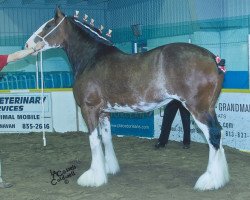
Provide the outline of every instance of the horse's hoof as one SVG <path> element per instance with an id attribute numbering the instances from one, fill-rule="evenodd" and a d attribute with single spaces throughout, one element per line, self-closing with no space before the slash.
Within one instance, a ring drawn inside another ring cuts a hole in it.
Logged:
<path id="1" fill-rule="evenodd" d="M 119 172 L 120 170 L 119 164 L 118 164 L 117 160 L 115 160 L 111 162 L 107 162 L 107 160 L 105 165 L 106 171 L 106 173 L 109 174 L 113 174 L 113 175 Z"/>
<path id="2" fill-rule="evenodd" d="M 90 169 L 84 173 L 79 177 L 77 181 L 78 185 L 84 186 L 97 187 L 102 185 L 106 183 L 107 183 L 107 178 L 106 173 L 99 173 L 93 170 L 94 169 Z"/>
<path id="3" fill-rule="evenodd" d="M 211 190 L 218 189 L 224 186 L 228 181 L 228 180 L 224 179 L 226 180 L 219 180 L 219 178 L 217 177 L 212 176 L 211 173 L 207 172 L 205 172 L 198 180 L 195 185 L 194 189 L 202 191 L 209 190 Z"/>
<path id="4" fill-rule="evenodd" d="M 215 189 L 213 185 L 213 182 L 211 177 L 208 172 L 205 172 L 197 181 L 195 185 L 194 189 L 203 191 L 206 190 L 211 190 Z"/>

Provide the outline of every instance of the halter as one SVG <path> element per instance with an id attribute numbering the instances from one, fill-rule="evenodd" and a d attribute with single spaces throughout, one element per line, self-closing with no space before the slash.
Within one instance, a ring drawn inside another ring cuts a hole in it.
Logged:
<path id="1" fill-rule="evenodd" d="M 43 40 L 43 41 L 47 46 L 48 42 L 44 40 L 46 39 L 45 38 L 50 35 L 53 31 L 57 29 L 59 25 L 63 22 L 66 17 L 65 15 L 64 18 L 50 31 L 44 36 L 43 37 L 39 35 L 36 33 L 34 33 L 36 36 Z"/>

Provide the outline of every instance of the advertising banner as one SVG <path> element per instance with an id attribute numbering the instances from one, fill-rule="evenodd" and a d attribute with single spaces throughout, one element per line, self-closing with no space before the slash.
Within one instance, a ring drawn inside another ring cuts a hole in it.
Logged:
<path id="1" fill-rule="evenodd" d="M 137 136 L 146 137 L 153 137 L 154 129 L 154 112 L 150 112 L 146 113 L 111 113 L 111 130 L 112 134 L 123 135 Z"/>
<path id="2" fill-rule="evenodd" d="M 15 132 L 41 132 L 44 126 L 45 131 L 52 131 L 53 129 L 52 125 L 51 102 L 51 97 L 50 93 L 45 93 L 42 97 L 40 93 L 14 93 L 16 94 L 8 93 L 0 93 L 0 132 L 6 133 Z M 42 100 L 44 105 L 44 125 L 43 123 Z"/>
<path id="3" fill-rule="evenodd" d="M 223 129 L 223 144 L 232 147 L 243 150 L 250 150 L 250 93 L 232 93 L 222 92 L 216 106 L 217 117 Z M 183 137 L 183 130 L 179 110 L 173 123 L 170 136 L 170 140 L 181 141 L 182 143 Z M 206 142 L 204 135 L 195 123 L 193 119 L 191 119 L 191 141 Z M 154 137 L 158 138 L 160 134 L 160 131 L 164 109 L 159 109 L 155 111 L 155 116 L 154 123 L 155 121 Z"/>

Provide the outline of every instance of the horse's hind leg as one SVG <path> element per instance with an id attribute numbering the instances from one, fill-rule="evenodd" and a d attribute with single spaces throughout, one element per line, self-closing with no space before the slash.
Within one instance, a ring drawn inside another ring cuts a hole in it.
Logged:
<path id="1" fill-rule="evenodd" d="M 119 166 L 114 150 L 112 140 L 111 129 L 110 124 L 110 120 L 107 114 L 102 114 L 100 118 L 100 132 L 102 137 L 102 141 L 104 145 L 105 151 L 105 161 L 106 173 L 111 174 L 115 174 L 120 170 Z"/>
<path id="2" fill-rule="evenodd" d="M 194 188 L 198 190 L 208 190 L 217 189 L 225 185 L 229 180 L 229 176 L 227 163 L 223 147 L 222 148 L 221 136 L 221 132 L 222 130 L 217 119 L 216 115 L 214 111 L 211 112 L 193 115 L 194 119 L 199 127 L 203 132 L 207 140 L 209 147 L 209 157 L 207 169 L 205 173 L 198 179 Z"/>
<path id="3" fill-rule="evenodd" d="M 107 177 L 105 167 L 103 150 L 102 149 L 101 141 L 98 135 L 98 130 L 97 126 L 98 122 L 98 113 L 96 109 L 85 107 L 83 108 L 82 109 L 82 113 L 89 130 L 90 135 L 89 136 L 92 158 L 90 169 L 88 170 L 80 176 L 77 182 L 79 185 L 84 186 L 99 186 L 105 184 L 107 181 Z"/>

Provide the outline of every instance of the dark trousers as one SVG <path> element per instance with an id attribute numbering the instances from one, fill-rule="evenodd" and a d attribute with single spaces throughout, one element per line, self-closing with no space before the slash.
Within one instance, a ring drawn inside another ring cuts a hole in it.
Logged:
<path id="1" fill-rule="evenodd" d="M 188 110 L 182 105 L 182 103 L 176 100 L 173 100 L 169 103 L 168 103 L 164 111 L 163 121 L 162 124 L 161 133 L 159 138 L 159 142 L 163 144 L 166 144 L 168 141 L 171 129 L 171 126 L 172 124 L 178 109 L 179 109 L 182 121 L 183 128 L 184 132 L 183 139 L 183 144 L 185 145 L 189 145 L 190 143 L 190 114 Z"/>

